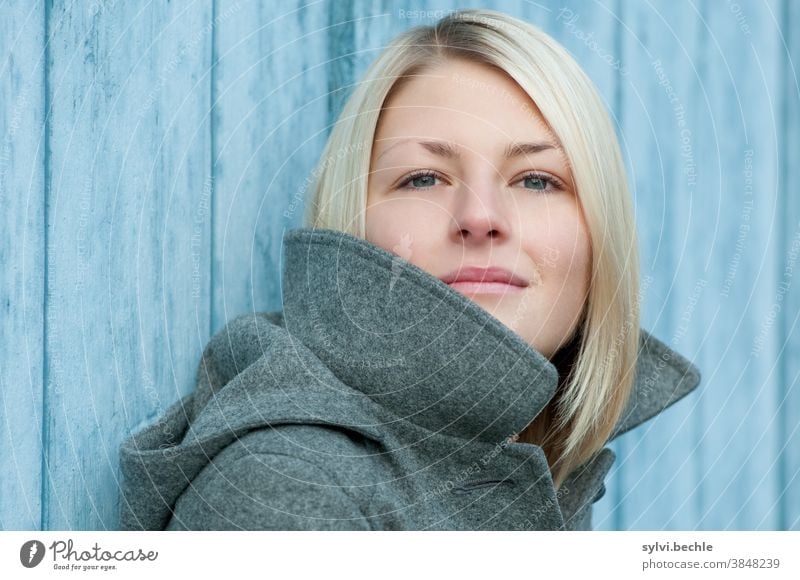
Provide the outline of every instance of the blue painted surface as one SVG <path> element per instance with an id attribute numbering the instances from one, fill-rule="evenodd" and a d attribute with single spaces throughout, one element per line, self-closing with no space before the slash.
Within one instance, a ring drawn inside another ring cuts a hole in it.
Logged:
<path id="1" fill-rule="evenodd" d="M 124 436 L 148 423 L 192 387 L 200 352 L 211 334 L 239 313 L 280 308 L 280 242 L 284 230 L 302 223 L 302 191 L 344 99 L 381 47 L 401 30 L 439 17 L 408 18 L 414 10 L 436 11 L 475 6 L 464 2 L 300 2 L 126 3 L 110 0 L 84 3 L 11 1 L 0 6 L 0 443 L 0 528 L 5 529 L 115 529 L 118 506 L 116 448 Z M 619 456 L 593 516 L 597 529 L 800 529 L 800 293 L 797 286 L 800 249 L 800 85 L 794 63 L 800 63 L 800 7 L 787 0 L 754 3 L 581 1 L 536 4 L 519 0 L 480 3 L 536 23 L 565 45 L 596 83 L 616 121 L 634 192 L 641 247 L 643 325 L 696 363 L 703 371 L 702 389 L 612 445 Z"/>

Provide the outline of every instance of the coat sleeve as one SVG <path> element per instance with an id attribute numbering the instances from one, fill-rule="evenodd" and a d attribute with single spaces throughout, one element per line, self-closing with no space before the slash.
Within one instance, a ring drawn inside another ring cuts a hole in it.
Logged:
<path id="1" fill-rule="evenodd" d="M 288 455 L 259 453 L 246 455 L 220 466 L 211 462 L 181 497 L 177 503 L 167 530 L 369 530 L 370 526 L 357 502 L 323 470 L 307 460 Z"/>

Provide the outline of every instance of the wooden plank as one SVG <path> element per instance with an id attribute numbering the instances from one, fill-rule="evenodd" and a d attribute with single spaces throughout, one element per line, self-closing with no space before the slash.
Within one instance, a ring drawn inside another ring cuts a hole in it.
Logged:
<path id="1" fill-rule="evenodd" d="M 768 373 L 777 355 L 768 330 L 763 357 L 752 357 L 750 339 L 758 335 L 775 289 L 774 230 L 776 178 L 776 110 L 769 104 L 779 90 L 776 31 L 765 10 L 753 10 L 742 17 L 733 11 L 686 4 L 670 11 L 625 4 L 630 35 L 622 37 L 635 64 L 633 85 L 624 94 L 635 96 L 624 103 L 626 132 L 631 148 L 645 257 L 643 275 L 653 275 L 652 293 L 645 296 L 645 315 L 658 335 L 699 366 L 704 377 L 700 389 L 644 429 L 625 438 L 633 454 L 650 459 L 632 464 L 625 476 L 633 497 L 641 497 L 638 511 L 625 513 L 621 529 L 774 529 L 777 512 L 771 509 L 779 477 L 775 460 L 778 434 L 775 419 L 779 386 Z M 659 493 L 651 504 L 645 503 L 655 489 Z"/>
<path id="2" fill-rule="evenodd" d="M 0 99 L 11 104 L 0 112 L 0 215 L 7 216 L 0 242 L 0 304 L 5 304 L 0 361 L 0 465 L 16 474 L 0 482 L 0 526 L 4 529 L 103 529 L 117 526 L 117 447 L 122 437 L 158 416 L 173 400 L 192 389 L 197 360 L 211 332 L 241 312 L 280 309 L 279 269 L 282 232 L 301 223 L 303 191 L 343 99 L 386 41 L 403 28 L 436 20 L 402 17 L 397 4 L 295 3 L 272 12 L 253 4 L 217 2 L 212 6 L 125 6 L 117 2 L 5 8 L 0 27 Z M 796 157 L 800 94 L 790 63 L 800 61 L 797 37 L 788 33 L 799 12 L 790 3 L 712 11 L 709 4 L 675 10 L 610 2 L 569 8 L 581 18 L 523 2 L 488 4 L 541 26 L 572 50 L 619 117 L 635 195 L 642 247 L 644 326 L 699 365 L 703 373 L 702 390 L 612 446 L 618 455 L 606 497 L 594 507 L 597 529 L 800 529 L 800 486 L 797 295 L 780 286 L 795 275 L 794 243 L 800 227 Z M 53 41 L 47 74 L 41 62 L 47 9 Z M 449 10 L 462 5 L 411 3 L 404 10 Z M 53 104 L 47 160 L 43 130 L 47 102 Z M 620 54 L 625 76 L 603 56 Z M 39 432 L 30 430 L 31 417 L 44 428 L 44 454 Z M 781 24 L 791 60 L 784 56 Z M 42 472 L 49 482 L 39 495 Z"/>
<path id="3" fill-rule="evenodd" d="M 308 178 L 324 144 L 328 124 L 326 71 L 328 22 L 325 4 L 293 1 L 270 6 L 260 3 L 237 3 L 217 2 L 215 10 L 219 20 L 216 52 L 213 163 L 215 189 L 213 203 L 213 308 L 212 331 L 216 332 L 230 319 L 247 312 L 281 309 L 280 276 L 280 247 L 283 231 L 297 226 L 302 221 L 305 191 L 308 187 Z"/>
<path id="4" fill-rule="evenodd" d="M 800 167 L 797 162 L 800 157 L 800 71 L 797 66 L 800 61 L 800 5 L 795 2 L 785 2 L 780 13 L 772 13 L 782 28 L 781 42 L 787 42 L 782 60 L 782 73 L 785 122 L 780 150 L 784 179 L 780 194 L 779 210 L 784 219 L 783 229 L 781 282 L 787 290 L 784 295 L 781 320 L 779 324 L 781 373 L 779 381 L 782 388 L 780 403 L 780 480 L 779 497 L 774 509 L 778 510 L 778 530 L 800 530 L 800 290 L 800 254 Z"/>
<path id="5" fill-rule="evenodd" d="M 48 360 L 61 360 L 60 370 L 50 365 L 45 403 L 47 432 L 45 467 L 49 483 L 43 496 L 43 526 L 47 529 L 115 529 L 118 519 L 118 445 L 123 438 L 163 412 L 169 404 L 192 388 L 202 346 L 208 341 L 209 289 L 210 126 L 209 122 L 211 49 L 213 26 L 211 7 L 198 3 L 55 3 L 49 12 L 52 43 L 49 78 L 52 111 L 48 209 L 48 282 L 56 289 L 48 298 Z"/>
<path id="6" fill-rule="evenodd" d="M 783 385 L 775 367 L 780 355 L 779 326 L 769 322 L 779 288 L 783 250 L 776 226 L 782 217 L 778 169 L 782 77 L 780 27 L 769 15 L 780 13 L 780 0 L 772 0 L 757 6 L 732 4 L 722 11 L 709 3 L 702 12 L 708 24 L 706 50 L 698 57 L 705 94 L 712 107 L 699 106 L 697 116 L 709 120 L 702 146 L 708 167 L 698 173 L 698 192 L 705 192 L 699 214 L 708 234 L 691 242 L 691 255 L 707 264 L 710 285 L 704 301 L 698 304 L 704 322 L 690 332 L 697 339 L 707 329 L 702 358 L 707 361 L 699 424 L 695 427 L 698 441 L 695 456 L 701 476 L 697 496 L 701 517 L 696 526 L 703 529 L 775 530 L 781 519 L 775 502 L 780 487 L 779 450 L 782 445 L 778 417 Z"/>
<path id="7" fill-rule="evenodd" d="M 44 82 L 45 19 L 43 4 L 15 3 L 2 7 L 0 21 L 0 112 L 0 265 L 0 410 L 0 467 L 4 471 L 0 481 L 0 530 L 35 530 L 41 526 L 41 463 L 43 359 L 43 324 L 45 245 L 43 224 L 44 219 L 45 115 Z"/>
<path id="8" fill-rule="evenodd" d="M 620 22 L 618 43 L 628 72 L 620 88 L 619 105 L 624 153 L 635 202 L 640 248 L 642 326 L 692 361 L 693 352 L 704 333 L 703 309 L 693 304 L 707 296 L 702 262 L 688 249 L 695 248 L 708 220 L 697 212 L 698 200 L 709 192 L 697 189 L 697 156 L 706 151 L 702 82 L 695 68 L 704 49 L 701 22 L 688 5 L 681 10 L 664 10 L 665 7 L 621 2 L 618 14 Z M 616 441 L 618 479 L 612 496 L 618 501 L 615 529 L 693 529 L 701 518 L 694 493 L 701 474 L 693 458 L 697 442 L 693 427 L 699 423 L 695 394 Z M 704 372 L 704 383 L 711 373 Z"/>

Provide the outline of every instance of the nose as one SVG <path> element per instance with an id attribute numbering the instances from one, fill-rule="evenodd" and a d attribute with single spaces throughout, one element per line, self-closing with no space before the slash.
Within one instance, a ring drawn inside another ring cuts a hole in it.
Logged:
<path id="1" fill-rule="evenodd" d="M 509 236 L 510 230 L 510 221 L 507 215 L 505 205 L 500 198 L 498 188 L 487 181 L 469 188 L 466 182 L 462 184 L 461 190 L 457 192 L 453 210 L 453 225 L 452 236 L 456 242 L 479 244 L 488 241 L 498 241 Z"/>

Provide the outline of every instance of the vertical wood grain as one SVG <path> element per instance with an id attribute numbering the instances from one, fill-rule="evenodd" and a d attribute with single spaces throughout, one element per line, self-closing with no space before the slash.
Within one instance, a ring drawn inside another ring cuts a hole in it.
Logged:
<path id="1" fill-rule="evenodd" d="M 787 284 L 781 318 L 779 322 L 781 371 L 779 380 L 782 390 L 780 399 L 779 430 L 777 439 L 780 476 L 780 483 L 774 508 L 778 510 L 779 524 L 776 529 L 800 531 L 800 166 L 797 162 L 800 156 L 800 76 L 800 4 L 784 0 L 780 13 L 773 13 L 782 30 L 781 41 L 785 43 L 781 60 L 783 133 L 780 144 L 781 152 L 782 181 L 780 205 L 784 223 L 783 230 L 781 283 Z"/>
<path id="2" fill-rule="evenodd" d="M 769 13 L 780 14 L 779 0 L 759 5 L 733 5 L 722 11 L 708 2 L 705 11 L 708 29 L 705 50 L 695 57 L 702 65 L 703 85 L 712 108 L 708 117 L 702 116 L 708 131 L 701 146 L 707 157 L 718 157 L 711 171 L 698 171 L 698 192 L 703 193 L 701 215 L 709 235 L 696 226 L 692 254 L 694 263 L 707 262 L 709 285 L 698 306 L 702 315 L 688 333 L 695 342 L 708 335 L 702 346 L 707 367 L 693 457 L 702 471 L 698 487 L 699 518 L 695 525 L 702 529 L 779 530 L 780 463 L 779 412 L 784 386 L 775 365 L 780 362 L 780 320 L 771 320 L 774 305 L 777 301 L 784 252 L 780 234 L 786 200 L 779 173 L 782 95 L 780 26 Z"/>
<path id="3" fill-rule="evenodd" d="M 345 99 L 384 45 L 406 27 L 433 23 L 447 11 L 474 6 L 465 1 L 351 3 L 331 0 L 266 3 L 245 0 L 144 4 L 94 0 L 90 2 L 6 3 L 0 9 L 0 411 L 0 529 L 115 529 L 118 510 L 117 448 L 122 438 L 156 419 L 173 401 L 193 388 L 197 363 L 211 333 L 239 314 L 281 308 L 280 245 L 285 230 L 300 225 L 308 190 L 325 141 Z M 800 262 L 800 81 L 800 8 L 788 0 L 761 3 L 575 1 L 558 4 L 495 0 L 481 5 L 530 21 L 563 43 L 596 84 L 617 124 L 636 206 L 641 255 L 643 326 L 699 366 L 704 376 L 699 391 L 612 444 L 618 456 L 607 481 L 608 492 L 593 508 L 595 529 L 800 529 L 800 293 L 796 292 Z"/>
<path id="4" fill-rule="evenodd" d="M 692 292 L 702 294 L 702 251 L 694 246 L 707 220 L 697 213 L 709 192 L 696 188 L 696 165 L 702 156 L 704 170 L 711 170 L 714 161 L 705 157 L 703 118 L 709 115 L 709 105 L 702 97 L 703 78 L 696 68 L 705 33 L 698 15 L 688 15 L 689 3 L 668 10 L 663 3 L 620 3 L 620 42 L 624 62 L 629 71 L 619 90 L 624 153 L 635 203 L 641 262 L 640 295 L 643 327 L 692 361 L 692 342 L 703 335 L 698 311 L 690 306 Z M 619 475 L 614 493 L 618 503 L 616 529 L 690 529 L 698 520 L 699 515 L 693 495 L 701 472 L 692 460 L 696 442 L 694 429 L 698 423 L 696 393 L 617 441 Z"/>
<path id="5" fill-rule="evenodd" d="M 210 141 L 208 115 L 210 96 L 211 8 L 201 3 L 109 3 L 54 3 L 50 12 L 52 43 L 49 66 L 49 99 L 52 104 L 50 186 L 47 203 L 48 279 L 55 292 L 48 294 L 46 424 L 43 526 L 48 529 L 114 529 L 118 523 L 118 447 L 121 439 L 162 413 L 171 402 L 192 388 L 200 352 L 208 338 L 209 282 Z"/>
<path id="6" fill-rule="evenodd" d="M 651 262 L 652 291 L 645 295 L 645 312 L 658 336 L 701 367 L 703 381 L 699 390 L 640 430 L 623 438 L 631 451 L 653 461 L 632 463 L 625 473 L 624 487 L 630 490 L 622 529 L 646 529 L 661 521 L 666 529 L 774 529 L 778 520 L 769 507 L 779 486 L 775 459 L 777 394 L 781 387 L 768 370 L 777 355 L 769 328 L 762 357 L 751 357 L 752 338 L 758 335 L 774 291 L 774 220 L 777 203 L 777 118 L 770 102 L 778 91 L 776 29 L 765 20 L 766 10 L 745 15 L 752 34 L 746 35 L 733 11 L 681 3 L 672 10 L 643 5 L 631 6 L 625 20 L 633 34 L 622 38 L 636 69 L 623 104 L 640 216 L 645 263 Z M 751 165 L 754 179 L 749 190 L 746 173 Z M 646 501 L 658 489 L 655 502 Z"/>
<path id="7" fill-rule="evenodd" d="M 215 98 L 213 113 L 215 131 L 213 158 L 215 193 L 213 203 L 213 305 L 212 332 L 219 330 L 230 319 L 248 312 L 281 309 L 280 278 L 280 251 L 283 231 L 300 225 L 309 176 L 323 146 L 329 120 L 327 114 L 326 49 L 327 5 L 321 2 L 259 3 L 261 2 L 216 2 L 215 10 L 218 26 L 214 88 Z"/>
<path id="8" fill-rule="evenodd" d="M 16 3 L 1 8 L 0 27 L 0 317 L 0 467 L 0 530 L 34 530 L 41 526 L 41 482 L 43 359 L 43 328 L 45 241 L 43 224 L 44 208 L 44 176 L 46 145 L 44 126 L 46 109 L 44 94 L 45 10 L 41 4 Z"/>

